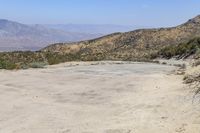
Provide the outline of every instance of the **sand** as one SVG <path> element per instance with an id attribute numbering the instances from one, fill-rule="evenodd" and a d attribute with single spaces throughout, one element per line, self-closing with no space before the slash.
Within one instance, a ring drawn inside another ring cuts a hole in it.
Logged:
<path id="1" fill-rule="evenodd" d="M 14 71 L 0 71 L 0 133 L 200 133 L 200 105 L 197 99 L 193 99 L 193 92 L 187 86 L 182 83 L 182 76 L 178 75 L 174 75 L 171 71 L 176 67 L 155 64 L 123 62 L 100 62 L 80 63 L 72 62 L 49 67 L 44 69 L 34 69 Z"/>

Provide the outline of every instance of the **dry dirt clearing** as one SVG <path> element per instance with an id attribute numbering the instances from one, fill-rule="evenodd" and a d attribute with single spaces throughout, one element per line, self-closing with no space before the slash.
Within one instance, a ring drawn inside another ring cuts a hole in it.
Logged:
<path id="1" fill-rule="evenodd" d="M 0 71 L 0 133 L 200 133 L 200 104 L 197 99 L 193 101 L 193 92 L 182 83 L 182 77 L 171 73 L 174 67 L 153 64 L 137 63 L 125 64 L 109 62 L 93 62 L 91 63 L 68 63 L 49 67 L 45 69 L 34 69 L 14 71 Z"/>

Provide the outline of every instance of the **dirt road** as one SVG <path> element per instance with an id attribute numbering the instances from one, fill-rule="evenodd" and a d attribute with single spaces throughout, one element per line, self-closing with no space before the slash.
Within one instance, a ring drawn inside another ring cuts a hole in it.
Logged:
<path id="1" fill-rule="evenodd" d="M 182 82 L 182 77 L 170 73 L 175 67 L 152 64 L 146 64 L 142 63 L 138 64 L 125 64 L 108 62 L 106 63 L 91 63 L 71 63 L 63 64 L 43 69 L 34 69 L 15 71 L 0 71 L 0 133 L 200 133 L 200 105 L 197 100 L 193 101 L 193 94 Z"/>

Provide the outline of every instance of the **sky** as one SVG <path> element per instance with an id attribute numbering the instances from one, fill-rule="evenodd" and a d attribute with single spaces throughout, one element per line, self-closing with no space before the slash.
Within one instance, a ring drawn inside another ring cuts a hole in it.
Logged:
<path id="1" fill-rule="evenodd" d="M 84 24 L 112 24 L 121 25 L 144 26 L 157 27 L 170 26 L 174 26 L 182 23 L 200 14 L 200 0 L 0 0 L 0 19 L 7 19 L 27 24 Z"/>

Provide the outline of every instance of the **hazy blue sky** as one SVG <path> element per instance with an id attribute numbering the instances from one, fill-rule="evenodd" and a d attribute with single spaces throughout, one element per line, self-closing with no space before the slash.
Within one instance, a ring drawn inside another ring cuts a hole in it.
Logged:
<path id="1" fill-rule="evenodd" d="M 13 20 L 25 23 L 34 24 L 32 23 L 53 24 L 63 24 L 67 23 L 84 24 L 114 24 L 129 25 L 152 26 L 171 26 L 179 24 L 199 14 L 200 14 L 200 0 L 0 0 L 0 18 Z"/>

